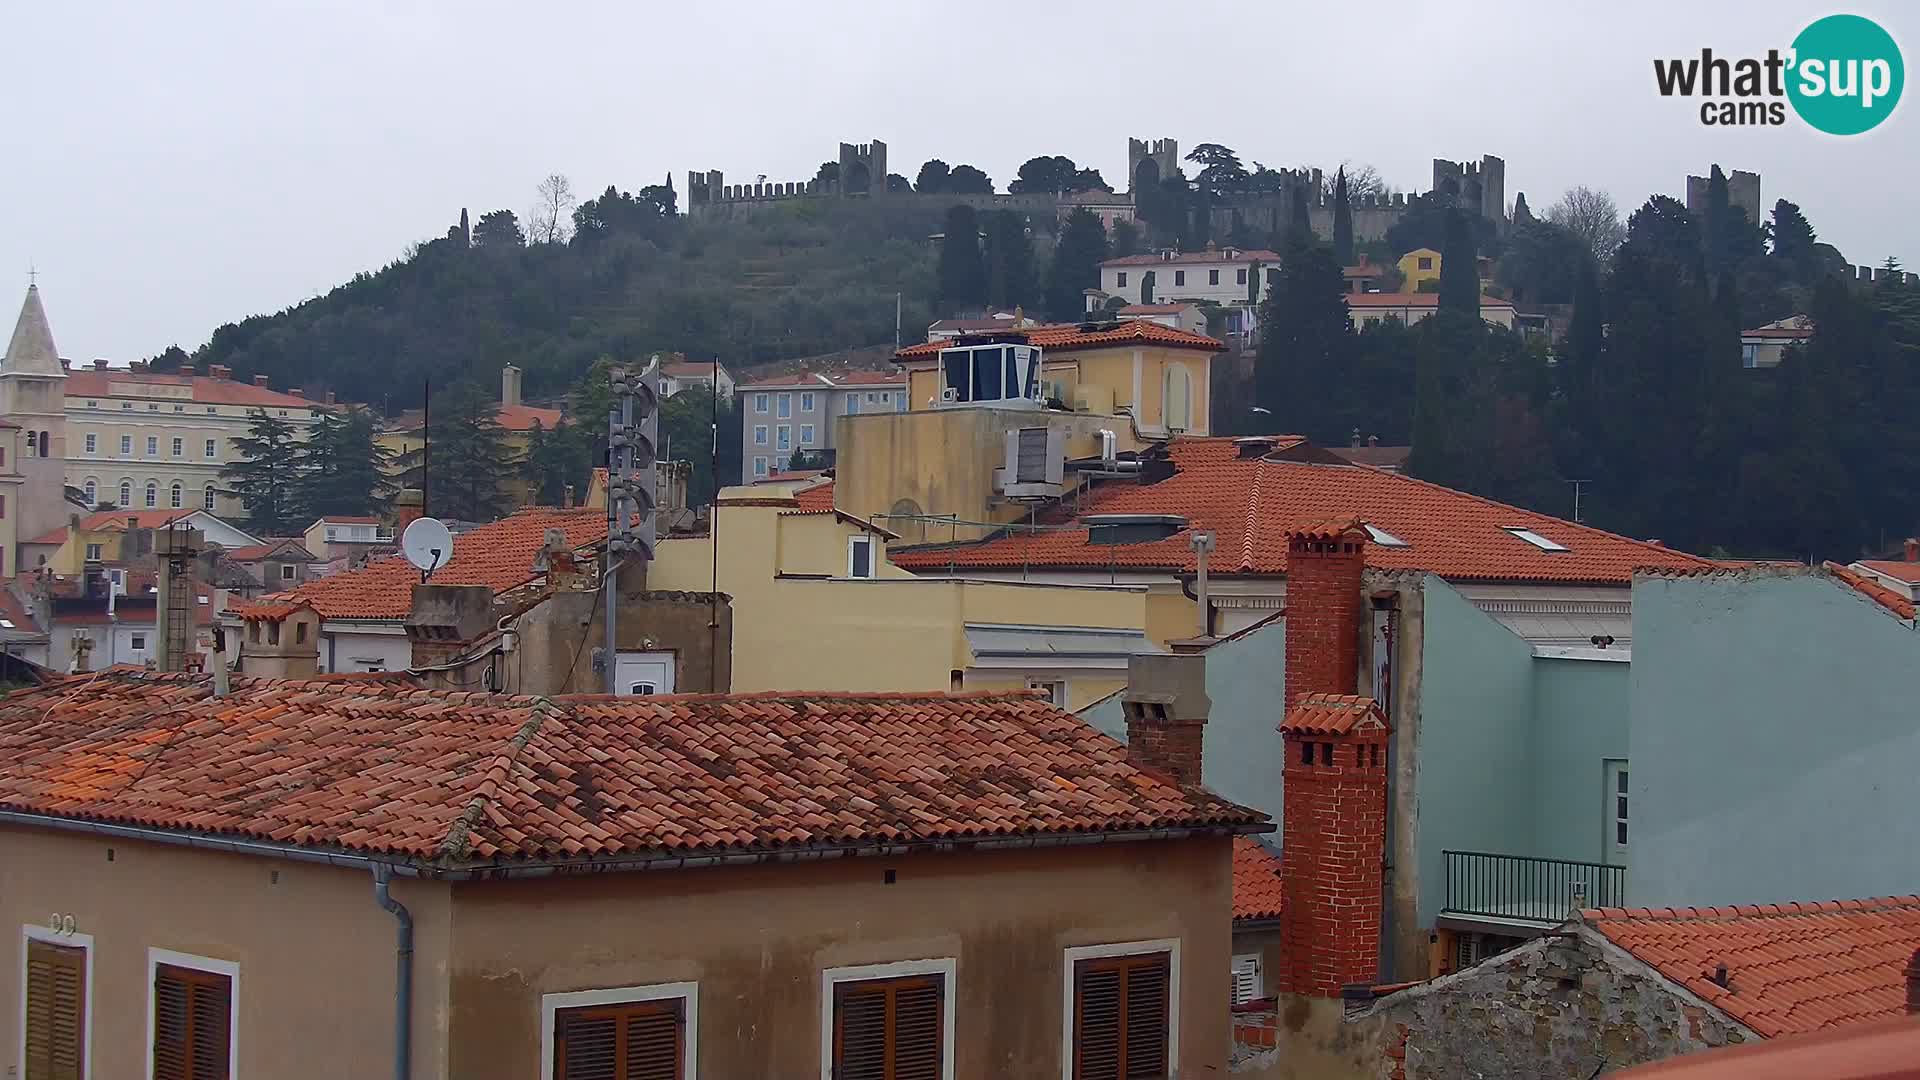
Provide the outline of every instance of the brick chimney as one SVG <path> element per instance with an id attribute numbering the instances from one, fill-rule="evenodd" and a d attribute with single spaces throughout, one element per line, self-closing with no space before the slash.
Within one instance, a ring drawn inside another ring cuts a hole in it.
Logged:
<path id="1" fill-rule="evenodd" d="M 252 379 L 253 385 L 260 387 L 268 387 L 270 384 L 270 376 L 266 374 L 262 373 L 260 374 L 255 374 Z"/>
<path id="2" fill-rule="evenodd" d="M 1313 692 L 1354 694 L 1358 681 L 1358 645 L 1367 534 L 1357 521 L 1331 523 L 1297 531 L 1289 536 L 1285 623 L 1285 710 L 1290 710 L 1300 694 Z"/>
<path id="3" fill-rule="evenodd" d="M 396 519 L 395 524 L 396 532 L 404 532 L 405 528 L 423 515 L 423 492 L 416 488 L 406 488 L 395 494 L 393 503 Z"/>
<path id="4" fill-rule="evenodd" d="M 1920 1015 L 1920 949 L 1916 949 L 1904 971 L 1906 992 L 1906 1012 L 1910 1015 Z"/>
<path id="5" fill-rule="evenodd" d="M 501 403 L 503 407 L 515 407 L 521 405 L 521 369 L 514 365 L 509 364 L 502 368 L 502 380 Z"/>
<path id="6" fill-rule="evenodd" d="M 1129 657 L 1128 684 L 1121 701 L 1127 724 L 1127 759 L 1131 764 L 1164 777 L 1181 787 L 1198 786 L 1202 781 L 1203 734 L 1211 704 L 1205 689 L 1205 656 L 1201 654 L 1146 654 Z"/>
<path id="7" fill-rule="evenodd" d="M 1283 944 L 1286 960 L 1280 983 L 1289 993 L 1337 998 L 1345 985 L 1378 982 L 1387 812 L 1388 721 L 1374 700 L 1355 695 L 1366 531 L 1351 520 L 1300 530 L 1290 536 L 1285 633 L 1287 711 L 1279 726 L 1284 752 L 1282 824 Z"/>
<path id="8" fill-rule="evenodd" d="M 1920 538 L 1907 538 L 1904 543 L 1904 558 L 1906 562 L 1920 562 Z"/>
<path id="9" fill-rule="evenodd" d="M 208 377 L 224 380 L 231 378 L 231 367 L 221 364 L 209 364 L 207 368 Z"/>

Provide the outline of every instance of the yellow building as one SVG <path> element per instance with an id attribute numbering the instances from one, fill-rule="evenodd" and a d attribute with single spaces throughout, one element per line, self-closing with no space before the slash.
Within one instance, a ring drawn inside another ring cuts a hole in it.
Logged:
<path id="1" fill-rule="evenodd" d="M 1423 282 L 1432 281 L 1436 286 L 1441 274 L 1442 254 L 1434 249 L 1422 247 L 1412 250 L 1401 256 L 1397 264 L 1403 280 L 1402 289 L 1408 293 L 1419 292 Z"/>
<path id="2" fill-rule="evenodd" d="M 909 346 L 896 359 L 908 371 L 911 412 L 845 416 L 838 421 L 836 475 L 839 510 L 883 525 L 909 542 L 976 539 L 1002 523 L 1024 520 L 1033 504 L 1064 495 L 1083 483 L 1082 473 L 1133 465 L 1113 460 L 1179 433 L 1206 434 L 1208 426 L 1212 357 L 1225 347 L 1214 339 L 1141 319 L 1096 327 L 1046 326 L 1015 334 L 996 334 L 977 346 L 945 341 Z M 1040 355 L 1039 370 L 1028 368 L 1034 348 Z"/>
<path id="3" fill-rule="evenodd" d="M 495 415 L 510 457 L 517 462 L 526 454 L 536 427 L 550 431 L 559 426 L 565 416 L 560 409 L 534 407 L 523 403 L 521 393 L 521 369 L 508 364 L 502 371 L 501 404 Z M 423 410 L 413 410 L 387 420 L 379 443 L 393 454 L 393 466 L 398 480 L 406 487 L 420 486 L 427 417 Z M 538 503 L 538 487 L 516 473 L 502 478 L 502 489 L 512 510 Z"/>
<path id="4" fill-rule="evenodd" d="M 1154 649 L 1144 633 L 1147 592 L 1139 587 L 1074 586 L 916 577 L 890 564 L 885 554 L 892 532 L 833 508 L 831 483 L 725 488 L 714 505 L 715 527 L 707 536 L 662 539 L 647 573 L 649 589 L 707 591 L 715 585 L 730 598 L 733 620 L 732 688 L 737 692 L 772 690 L 939 691 L 957 689 L 1044 688 L 1069 709 L 1080 707 L 1125 686 L 1127 656 Z"/>

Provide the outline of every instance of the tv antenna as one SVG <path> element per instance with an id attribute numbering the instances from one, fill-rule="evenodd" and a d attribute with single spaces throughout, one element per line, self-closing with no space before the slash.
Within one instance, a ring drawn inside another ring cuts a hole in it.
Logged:
<path id="1" fill-rule="evenodd" d="M 446 525 L 435 517 L 421 517 L 410 523 L 403 532 L 401 544 L 403 554 L 409 563 L 420 570 L 422 583 L 426 582 L 431 574 L 450 559 L 453 548 L 452 536 Z"/>

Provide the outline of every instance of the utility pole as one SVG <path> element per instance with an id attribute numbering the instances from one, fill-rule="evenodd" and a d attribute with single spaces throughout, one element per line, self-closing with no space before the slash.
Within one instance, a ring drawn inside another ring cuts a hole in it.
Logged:
<path id="1" fill-rule="evenodd" d="M 602 652 L 605 692 L 618 695 L 617 648 L 617 572 L 628 558 L 650 561 L 654 554 L 656 519 L 659 357 L 655 355 L 644 372 L 632 377 L 625 369 L 616 369 L 611 376 L 612 391 L 619 397 L 619 405 L 609 413 L 608 486 L 608 537 L 603 576 L 604 644 Z"/>

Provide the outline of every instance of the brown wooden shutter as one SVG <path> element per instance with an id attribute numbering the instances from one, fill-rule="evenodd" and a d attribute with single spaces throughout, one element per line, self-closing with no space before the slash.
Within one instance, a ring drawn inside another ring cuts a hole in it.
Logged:
<path id="1" fill-rule="evenodd" d="M 898 979 L 839 983 L 834 986 L 833 1080 L 941 1080 L 944 1057 L 944 980 L 942 976 L 916 976 Z"/>
<path id="2" fill-rule="evenodd" d="M 30 939 L 27 951 L 25 1050 L 25 1080 L 81 1080 L 84 1073 L 86 1004 L 87 999 L 85 950 Z"/>
<path id="3" fill-rule="evenodd" d="M 1084 960 L 1076 963 L 1074 1011 L 1074 1076 L 1080 1080 L 1144 1080 L 1168 1075 L 1169 1012 L 1169 957 L 1165 953 Z"/>
<path id="4" fill-rule="evenodd" d="M 555 1080 L 679 1080 L 684 1074 L 684 1001 L 672 999 L 560 1010 L 556 1013 Z"/>
<path id="5" fill-rule="evenodd" d="M 154 992 L 154 1080 L 228 1080 L 231 1038 L 231 981 L 226 975 L 162 964 L 156 966 Z"/>

